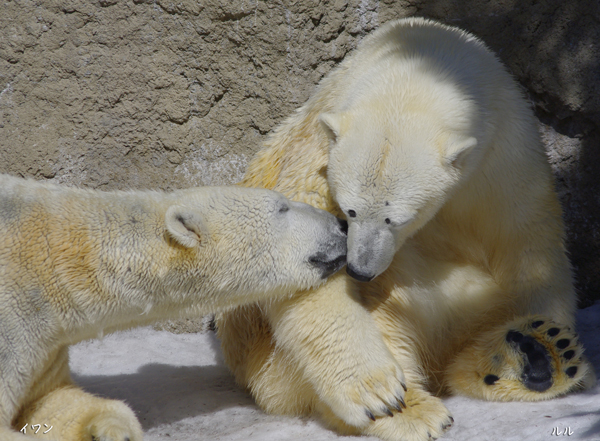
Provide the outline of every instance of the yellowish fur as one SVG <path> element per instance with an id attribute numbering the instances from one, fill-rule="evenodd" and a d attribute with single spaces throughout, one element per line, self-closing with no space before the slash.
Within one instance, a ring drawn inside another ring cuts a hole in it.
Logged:
<path id="1" fill-rule="evenodd" d="M 594 374 L 570 328 L 574 323 L 575 298 L 570 267 L 565 252 L 561 210 L 533 115 L 518 86 L 491 52 L 474 37 L 462 31 L 419 18 L 390 22 L 361 43 L 360 47 L 326 77 L 310 100 L 275 130 L 249 166 L 242 185 L 275 189 L 291 198 L 349 217 L 348 262 L 360 261 L 360 249 L 371 246 L 364 225 L 389 237 L 382 246 L 393 247 L 362 261 L 379 276 L 364 284 L 340 274 L 316 290 L 283 302 L 221 313 L 217 322 L 226 360 L 241 384 L 249 388 L 259 404 L 269 412 L 298 415 L 316 414 L 342 433 L 370 434 L 389 440 L 424 440 L 441 435 L 453 422 L 437 395 L 453 392 L 490 400 L 544 400 L 594 383 Z M 542 393 L 529 390 L 520 379 L 525 356 L 505 340 L 509 331 L 520 331 L 546 347 L 553 376 L 553 386 Z M 561 357 L 555 343 L 563 334 L 576 354 L 569 362 Z M 562 334 L 551 338 L 539 331 L 548 329 L 554 322 Z M 390 217 L 402 221 L 400 227 L 387 231 Z M 500 378 L 495 384 L 483 382 L 490 373 Z M 577 366 L 574 376 L 564 374 L 569 366 Z M 546 322 L 538 330 L 532 327 L 534 321 Z M 395 410 L 403 399 L 408 408 Z M 389 253 L 389 262 L 379 255 Z"/>
<path id="2" fill-rule="evenodd" d="M 53 427 L 48 431 L 38 431 L 37 436 L 47 440 L 70 441 L 142 441 L 142 429 L 131 409 L 122 402 L 95 397 L 72 385 L 68 365 L 68 345 L 120 329 L 152 323 L 157 320 L 202 314 L 258 301 L 288 297 L 295 292 L 320 285 L 329 274 L 343 266 L 347 239 L 337 218 L 308 205 L 292 202 L 276 192 L 236 187 L 207 187 L 167 193 L 151 192 L 101 192 L 68 188 L 0 175 L 0 367 L 0 441 L 31 440 L 33 430 L 26 430 L 27 434 L 17 433 L 26 425 L 42 423 Z"/>

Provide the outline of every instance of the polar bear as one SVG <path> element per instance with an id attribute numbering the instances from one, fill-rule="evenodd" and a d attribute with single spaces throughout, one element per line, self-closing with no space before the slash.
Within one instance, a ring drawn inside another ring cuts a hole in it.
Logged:
<path id="1" fill-rule="evenodd" d="M 441 436 L 454 422 L 438 395 L 455 393 L 488 400 L 542 400 L 594 384 L 594 374 L 574 331 L 575 296 L 570 266 L 565 253 L 563 224 L 549 164 L 539 138 L 536 121 L 518 85 L 480 40 L 461 30 L 421 18 L 392 21 L 375 32 L 322 81 L 308 102 L 276 129 L 248 167 L 243 185 L 269 188 L 348 219 L 347 275 L 340 272 L 314 291 L 260 308 L 251 305 L 219 315 L 217 324 L 225 356 L 239 383 L 247 387 L 265 411 L 297 415 L 316 414 L 342 433 L 374 435 L 387 440 L 425 440 Z"/>
<path id="2" fill-rule="evenodd" d="M 0 175 L 0 371 L 0 440 L 21 441 L 31 437 L 17 432 L 28 424 L 47 424 L 43 439 L 66 441 L 142 441 L 141 426 L 130 409 L 122 402 L 94 397 L 73 385 L 68 370 L 68 345 L 112 331 L 151 323 L 160 319 L 202 314 L 248 302 L 287 297 L 296 291 L 318 286 L 330 275 L 345 265 L 346 244 L 345 223 L 332 215 L 302 203 L 292 202 L 274 191 L 236 187 L 205 187 L 167 193 L 153 192 L 102 192 L 69 188 Z"/>

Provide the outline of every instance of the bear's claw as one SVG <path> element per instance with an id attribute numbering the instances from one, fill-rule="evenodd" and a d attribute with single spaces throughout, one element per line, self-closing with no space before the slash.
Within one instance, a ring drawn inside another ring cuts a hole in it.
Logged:
<path id="1" fill-rule="evenodd" d="M 406 409 L 407 407 L 407 406 L 403 398 L 398 396 L 396 397 L 397 403 L 396 402 L 394 406 L 393 405 L 394 409 L 398 411 L 398 412 L 402 412 L 402 409 Z"/>

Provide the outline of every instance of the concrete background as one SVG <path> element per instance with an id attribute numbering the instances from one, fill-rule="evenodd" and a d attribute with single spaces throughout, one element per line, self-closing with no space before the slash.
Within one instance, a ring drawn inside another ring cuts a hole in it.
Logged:
<path id="1" fill-rule="evenodd" d="M 532 101 L 556 176 L 568 230 L 568 246 L 575 269 L 582 307 L 600 298 L 600 178 L 600 50 L 600 3 L 589 0 L 457 0 L 361 0 L 233 1 L 207 0 L 0 0 L 0 172 L 98 189 L 154 188 L 167 190 L 192 186 L 234 183 L 242 177 L 246 165 L 269 131 L 309 97 L 318 81 L 368 33 L 390 19 L 409 16 L 425 16 L 467 29 L 480 37 L 504 60 Z"/>

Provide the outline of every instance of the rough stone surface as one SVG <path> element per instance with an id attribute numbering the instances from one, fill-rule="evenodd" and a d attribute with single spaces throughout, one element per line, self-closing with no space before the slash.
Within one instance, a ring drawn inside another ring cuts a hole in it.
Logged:
<path id="1" fill-rule="evenodd" d="M 253 0 L 0 0 L 0 172 L 101 189 L 128 188 L 174 189 L 197 185 L 231 184 L 241 177 L 247 163 L 271 129 L 309 97 L 318 81 L 368 33 L 390 19 L 415 15 L 428 17 L 465 28 L 481 37 L 507 65 L 532 99 L 556 175 L 568 229 L 568 243 L 583 304 L 600 297 L 600 160 L 600 4 L 588 0 L 492 1 L 470 0 L 302 0 L 277 2 Z"/>

